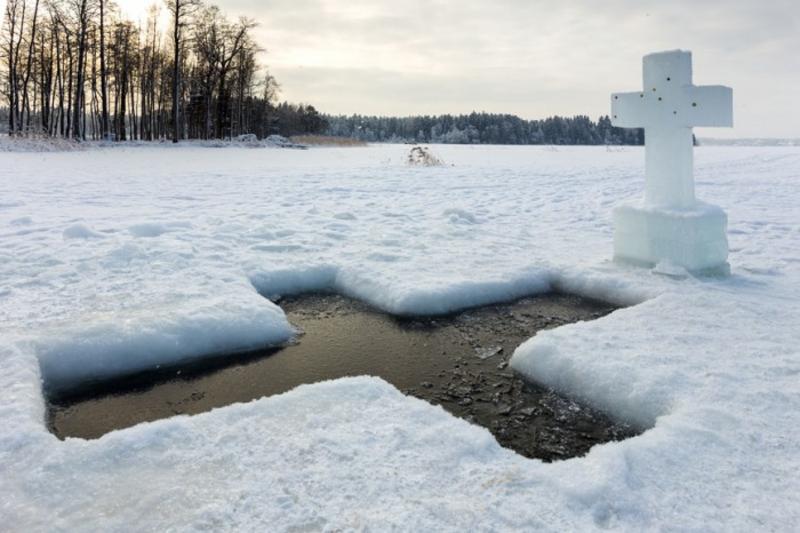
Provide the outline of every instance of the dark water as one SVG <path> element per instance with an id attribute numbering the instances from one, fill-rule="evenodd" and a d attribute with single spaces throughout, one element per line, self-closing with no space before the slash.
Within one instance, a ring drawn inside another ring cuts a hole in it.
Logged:
<path id="1" fill-rule="evenodd" d="M 179 414 L 194 414 L 229 404 L 285 392 L 301 384 L 355 375 L 378 375 L 404 392 L 445 408 L 448 412 L 490 429 L 500 444 L 528 457 L 552 460 L 581 455 L 597 443 L 626 438 L 635 434 L 631 428 L 614 422 L 598 412 L 521 379 L 506 365 L 514 349 L 537 331 L 575 321 L 594 319 L 613 311 L 613 307 L 573 296 L 552 294 L 523 299 L 513 303 L 482 307 L 445 317 L 425 318 L 397 318 L 377 311 L 359 302 L 337 295 L 313 294 L 283 299 L 280 304 L 293 324 L 304 332 L 294 345 L 247 354 L 222 357 L 178 368 L 161 370 L 90 386 L 65 397 L 51 398 L 49 419 L 52 431 L 60 437 L 96 438 L 112 430 Z"/>

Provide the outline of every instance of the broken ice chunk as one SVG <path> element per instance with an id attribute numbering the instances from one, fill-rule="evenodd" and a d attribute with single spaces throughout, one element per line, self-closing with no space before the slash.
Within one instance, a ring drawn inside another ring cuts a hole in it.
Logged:
<path id="1" fill-rule="evenodd" d="M 479 347 L 475 348 L 476 355 L 479 359 L 484 360 L 494 356 L 503 351 L 503 346 L 494 346 L 492 347 Z"/>

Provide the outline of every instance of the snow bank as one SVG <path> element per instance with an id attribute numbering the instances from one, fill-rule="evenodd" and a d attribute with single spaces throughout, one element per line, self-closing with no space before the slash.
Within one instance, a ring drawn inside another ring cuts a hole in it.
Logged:
<path id="1" fill-rule="evenodd" d="M 526 295 L 540 294 L 548 291 L 550 287 L 550 279 L 549 272 L 543 269 L 532 269 L 526 272 L 511 274 L 495 279 L 478 281 L 462 278 L 452 278 L 446 282 L 436 283 L 414 283 L 409 280 L 403 283 L 391 285 L 382 281 L 375 281 L 355 270 L 342 270 L 337 277 L 336 289 L 341 292 L 370 303 L 379 308 L 396 315 L 436 315 L 445 314 L 461 309 L 499 302 L 510 301 Z"/>
<path id="2" fill-rule="evenodd" d="M 25 138 L 7 137 L 9 136 L 0 136 L 0 152 L 50 152 L 81 151 L 86 149 L 87 145 L 70 139 L 62 139 L 46 137 L 41 138 L 35 137 Z"/>
<path id="3" fill-rule="evenodd" d="M 655 313 L 646 311 L 650 307 L 664 308 L 660 300 L 669 296 L 662 296 L 654 300 L 641 304 L 642 308 L 632 308 L 615 311 L 611 316 L 596 321 L 579 323 L 541 332 L 518 348 L 511 360 L 511 367 L 533 380 L 550 386 L 568 396 L 590 401 L 595 405 L 642 429 L 654 427 L 657 418 L 670 412 L 674 394 L 679 393 L 681 383 L 688 378 L 682 374 L 672 374 L 660 382 L 651 382 L 651 378 L 663 378 L 651 369 L 638 364 L 644 356 L 640 350 L 657 350 L 664 342 L 659 336 L 673 336 L 673 330 L 663 324 L 647 324 L 647 319 Z M 577 336 L 582 343 L 603 337 L 602 332 L 610 322 L 630 328 L 631 334 L 594 346 L 592 350 L 577 349 L 570 341 Z M 609 359 L 602 365 L 596 365 L 590 380 L 586 379 L 584 371 L 603 351 L 615 349 L 615 357 Z M 627 378 L 623 383 L 618 382 L 621 374 Z M 646 338 L 637 338 L 640 334 Z"/>
<path id="4" fill-rule="evenodd" d="M 277 299 L 282 296 L 287 296 L 310 292 L 321 292 L 333 290 L 336 284 L 337 268 L 332 265 L 311 267 L 307 266 L 300 266 L 290 269 L 275 270 L 267 272 L 255 272 L 250 275 L 250 280 L 259 293 L 270 299 Z"/>
<path id="5" fill-rule="evenodd" d="M 157 223 L 140 223 L 129 227 L 129 232 L 133 235 L 139 237 L 157 237 L 169 231 L 170 231 L 169 227 L 163 224 Z"/>
<path id="6" fill-rule="evenodd" d="M 367 302 L 391 314 L 413 316 L 446 314 L 458 310 L 493 303 L 509 301 L 528 295 L 540 294 L 550 291 L 550 273 L 543 269 L 535 269 L 495 279 L 478 282 L 466 279 L 459 280 L 453 279 L 445 283 L 416 285 L 408 282 L 393 283 L 386 280 L 377 280 L 357 268 L 339 268 L 329 265 L 314 267 L 300 267 L 296 269 L 252 273 L 250 280 L 261 294 L 273 299 L 283 296 L 308 292 L 338 292 Z"/>
<path id="7" fill-rule="evenodd" d="M 92 230 L 83 224 L 73 224 L 65 229 L 63 232 L 64 239 L 77 239 L 100 238 L 105 237 L 102 234 Z"/>
<path id="8" fill-rule="evenodd" d="M 224 139 L 204 140 L 186 140 L 176 145 L 169 141 L 110 141 L 90 140 L 80 141 L 47 137 L 16 137 L 0 136 L 0 152 L 19 153 L 50 153 L 94 150 L 101 149 L 129 149 L 133 148 L 150 150 L 157 148 L 172 150 L 206 148 L 261 148 L 308 149 L 308 145 L 291 142 L 288 138 L 278 135 L 273 135 L 260 140 L 251 134 L 241 136 L 231 140 Z"/>
<path id="9" fill-rule="evenodd" d="M 58 328 L 38 336 L 34 344 L 40 364 L 45 386 L 52 393 L 88 382 L 157 368 L 211 355 L 217 355 L 232 351 L 241 351 L 279 344 L 288 340 L 294 332 L 281 309 L 253 292 L 248 298 L 233 294 L 214 300 L 180 302 L 169 307 L 129 310 L 118 314 L 113 320 L 91 317 L 76 324 Z"/>

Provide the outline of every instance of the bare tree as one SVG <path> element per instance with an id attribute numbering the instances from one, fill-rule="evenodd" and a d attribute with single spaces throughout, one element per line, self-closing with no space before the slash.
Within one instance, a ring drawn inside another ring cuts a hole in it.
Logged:
<path id="1" fill-rule="evenodd" d="M 25 0 L 8 0 L 4 14 L 5 53 L 7 62 L 8 73 L 7 90 L 9 105 L 9 135 L 16 135 L 18 126 L 17 122 L 19 110 L 19 94 L 18 71 L 19 52 L 23 37 L 26 6 Z"/>
<path id="2" fill-rule="evenodd" d="M 75 0 L 75 5 L 77 20 L 77 61 L 74 92 L 74 97 L 72 109 L 72 137 L 77 140 L 84 139 L 84 131 L 81 127 L 85 102 L 85 73 L 87 33 L 90 16 L 89 5 L 88 0 Z"/>
<path id="3" fill-rule="evenodd" d="M 7 102 L 7 122 L 12 136 L 37 132 L 79 140 L 108 138 L 112 133 L 118 140 L 141 139 L 222 138 L 251 132 L 261 136 L 283 129 L 289 131 L 307 112 L 304 106 L 276 106 L 277 82 L 257 64 L 260 48 L 251 35 L 256 23 L 248 19 L 228 20 L 217 7 L 201 8 L 200 0 L 165 0 L 173 18 L 169 32 L 172 43 L 159 32 L 157 7 L 152 9 L 145 23 L 138 25 L 126 20 L 110 0 L 8 0 L 5 5 L 0 33 L 0 94 Z M 0 112 L 5 112 L 5 102 L 0 99 Z"/>
<path id="4" fill-rule="evenodd" d="M 173 85 L 172 98 L 173 132 L 173 142 L 177 143 L 181 137 L 180 132 L 180 109 L 181 67 L 180 63 L 183 31 L 188 24 L 189 19 L 201 5 L 201 0 L 166 0 L 167 6 L 173 17 L 172 27 L 173 45 Z"/>
<path id="5" fill-rule="evenodd" d="M 105 34 L 106 6 L 108 1 L 104 0 L 99 0 L 99 39 L 100 73 L 101 111 L 101 129 L 100 136 L 104 139 L 108 137 L 109 129 L 108 100 L 107 83 L 106 57 Z"/>
<path id="6" fill-rule="evenodd" d="M 27 113 L 28 120 L 27 122 L 30 126 L 30 115 L 31 117 L 29 98 L 29 86 L 33 63 L 33 56 L 38 17 L 39 5 L 39 0 L 35 0 L 34 10 L 32 20 L 32 26 L 28 43 L 28 52 L 25 67 L 25 73 L 22 82 L 22 104 L 19 115 L 17 119 L 17 126 L 18 130 L 22 130 L 22 114 Z"/>

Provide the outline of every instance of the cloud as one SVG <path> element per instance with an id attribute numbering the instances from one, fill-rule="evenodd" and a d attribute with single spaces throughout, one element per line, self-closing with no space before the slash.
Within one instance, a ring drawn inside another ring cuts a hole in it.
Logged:
<path id="1" fill-rule="evenodd" d="M 535 0 L 388 1 L 384 0 L 217 0 L 229 15 L 245 14 L 260 21 L 259 36 L 268 53 L 264 58 L 283 85 L 285 98 L 313 103 L 325 112 L 342 113 L 414 114 L 482 110 L 513 113 L 532 118 L 556 114 L 607 114 L 609 92 L 636 89 L 641 82 L 641 56 L 649 52 L 677 48 L 694 50 L 696 83 L 733 85 L 737 128 L 731 133 L 740 136 L 800 136 L 800 108 L 794 101 L 800 78 L 800 11 L 793 0 L 701 1 L 622 0 L 562 2 Z M 710 130 L 703 134 L 722 135 L 725 130 Z"/>

